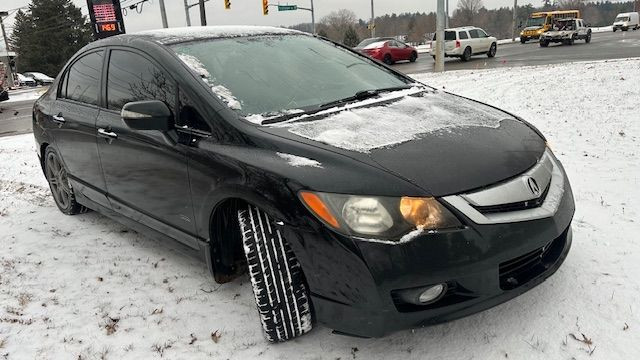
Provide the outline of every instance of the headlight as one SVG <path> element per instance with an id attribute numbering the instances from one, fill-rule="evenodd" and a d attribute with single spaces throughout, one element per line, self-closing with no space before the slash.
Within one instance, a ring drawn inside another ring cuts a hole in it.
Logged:
<path id="1" fill-rule="evenodd" d="M 520 36 L 523 36 L 524 35 L 524 31 L 521 31 L 520 34 Z"/>
<path id="2" fill-rule="evenodd" d="M 462 225 L 456 217 L 436 199 L 429 197 L 424 198 L 410 197 L 390 197 L 362 196 L 301 191 L 299 196 L 304 205 L 320 220 L 334 230 L 346 235 L 368 238 L 382 239 L 390 241 L 398 240 L 404 235 L 414 230 L 419 229 L 429 231 L 461 227 Z"/>

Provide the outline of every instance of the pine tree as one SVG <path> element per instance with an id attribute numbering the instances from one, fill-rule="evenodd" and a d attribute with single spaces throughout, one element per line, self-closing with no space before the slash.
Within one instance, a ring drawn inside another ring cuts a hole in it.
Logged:
<path id="1" fill-rule="evenodd" d="M 344 36 L 343 44 L 350 47 L 355 47 L 360 41 L 357 33 L 355 29 L 350 24 L 347 29 Z"/>
<path id="2" fill-rule="evenodd" d="M 20 71 L 39 71 L 51 76 L 56 76 L 66 62 L 74 53 L 92 40 L 91 30 L 86 18 L 81 12 L 80 8 L 76 7 L 70 0 L 33 0 L 26 12 L 19 11 L 16 17 L 11 42 L 13 49 L 17 54 L 17 65 Z"/>

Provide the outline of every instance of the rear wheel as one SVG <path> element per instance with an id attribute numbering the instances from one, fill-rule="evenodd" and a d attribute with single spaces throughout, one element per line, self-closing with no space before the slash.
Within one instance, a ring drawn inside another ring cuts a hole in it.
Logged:
<path id="1" fill-rule="evenodd" d="M 410 57 L 409 61 L 413 63 L 414 62 L 417 60 L 418 56 L 419 55 L 415 52 L 412 52 Z"/>
<path id="2" fill-rule="evenodd" d="M 470 47 L 466 47 L 464 51 L 462 57 L 461 55 L 461 60 L 465 62 L 470 60 L 472 53 L 472 51 Z"/>
<path id="3" fill-rule="evenodd" d="M 279 229 L 279 225 L 264 212 L 252 205 L 248 205 L 238 211 L 238 218 L 246 257 L 258 311 L 266 338 L 271 342 L 282 342 L 299 336 L 310 331 L 312 327 L 312 314 L 308 292 L 300 265 L 289 245 L 283 237 Z"/>
<path id="4" fill-rule="evenodd" d="M 73 215 L 82 213 L 87 211 L 88 209 L 78 203 L 77 203 L 73 189 L 68 179 L 67 172 L 58 155 L 52 147 L 47 147 L 45 154 L 45 159 L 44 163 L 45 175 L 56 204 L 62 213 L 69 215 Z"/>
<path id="5" fill-rule="evenodd" d="M 388 65 L 392 65 L 393 64 L 393 60 L 391 55 L 390 54 L 386 54 L 383 59 L 384 63 Z"/>
<path id="6" fill-rule="evenodd" d="M 488 57 L 491 58 L 495 57 L 497 50 L 497 44 L 493 42 L 487 54 Z"/>

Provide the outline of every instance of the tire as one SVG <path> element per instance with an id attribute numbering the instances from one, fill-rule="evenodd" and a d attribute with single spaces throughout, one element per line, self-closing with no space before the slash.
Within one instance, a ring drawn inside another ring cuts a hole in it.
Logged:
<path id="1" fill-rule="evenodd" d="M 87 212 L 87 208 L 77 203 L 73 189 L 68 179 L 67 172 L 56 151 L 50 146 L 46 148 L 45 154 L 44 167 L 45 176 L 49 185 L 52 195 L 57 206 L 61 212 L 67 215 L 74 215 Z"/>
<path id="2" fill-rule="evenodd" d="M 623 31 L 628 31 L 628 27 L 624 27 L 620 29 Z"/>
<path id="3" fill-rule="evenodd" d="M 300 264 L 294 255 L 289 245 L 282 236 L 277 224 L 264 212 L 252 205 L 248 205 L 243 209 L 238 210 L 238 218 L 243 241 L 243 246 L 249 268 L 249 273 L 260 318 L 266 338 L 271 342 L 283 342 L 305 334 L 312 329 L 312 314 L 309 296 Z"/>
<path id="4" fill-rule="evenodd" d="M 412 52 L 411 56 L 410 57 L 409 61 L 413 63 L 414 61 L 415 63 L 418 57 L 418 54 L 416 52 Z"/>
<path id="5" fill-rule="evenodd" d="M 548 47 L 549 45 L 549 41 L 547 40 L 540 40 L 540 47 Z"/>
<path id="6" fill-rule="evenodd" d="M 614 26 L 613 31 L 614 32 L 618 31 L 617 30 Z"/>
<path id="7" fill-rule="evenodd" d="M 472 53 L 472 51 L 470 47 L 466 47 L 461 58 L 462 61 L 466 62 L 470 60 Z"/>
<path id="8" fill-rule="evenodd" d="M 497 44 L 493 42 L 487 54 L 488 57 L 491 58 L 495 57 L 497 50 Z"/>
<path id="9" fill-rule="evenodd" d="M 590 30 L 587 34 L 586 38 L 585 39 L 585 43 L 587 43 L 587 44 L 591 42 L 592 33 Z"/>
<path id="10" fill-rule="evenodd" d="M 527 42 L 527 38 L 520 37 L 520 40 L 521 44 L 525 44 Z"/>
<path id="11" fill-rule="evenodd" d="M 394 62 L 392 56 L 390 54 L 386 54 L 383 59 L 383 62 L 388 65 L 392 65 Z"/>

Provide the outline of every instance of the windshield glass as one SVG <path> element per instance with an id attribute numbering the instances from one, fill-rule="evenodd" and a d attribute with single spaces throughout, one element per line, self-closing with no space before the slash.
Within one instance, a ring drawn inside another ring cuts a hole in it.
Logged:
<path id="1" fill-rule="evenodd" d="M 266 114 L 275 115 L 285 113 L 289 110 L 304 110 L 349 97 L 361 91 L 406 86 L 408 81 L 360 56 L 355 55 L 328 42 L 304 35 L 278 35 L 209 40 L 176 44 L 171 46 L 184 62 L 202 76 L 215 93 L 233 109 L 244 115 Z"/>
<path id="2" fill-rule="evenodd" d="M 537 17 L 533 18 L 529 18 L 526 25 L 527 27 L 531 27 L 535 26 L 538 27 L 544 25 L 545 21 L 545 17 Z"/>
<path id="3" fill-rule="evenodd" d="M 614 20 L 617 22 L 622 22 L 629 21 L 629 17 L 623 16 L 619 17 L 618 17 Z"/>

